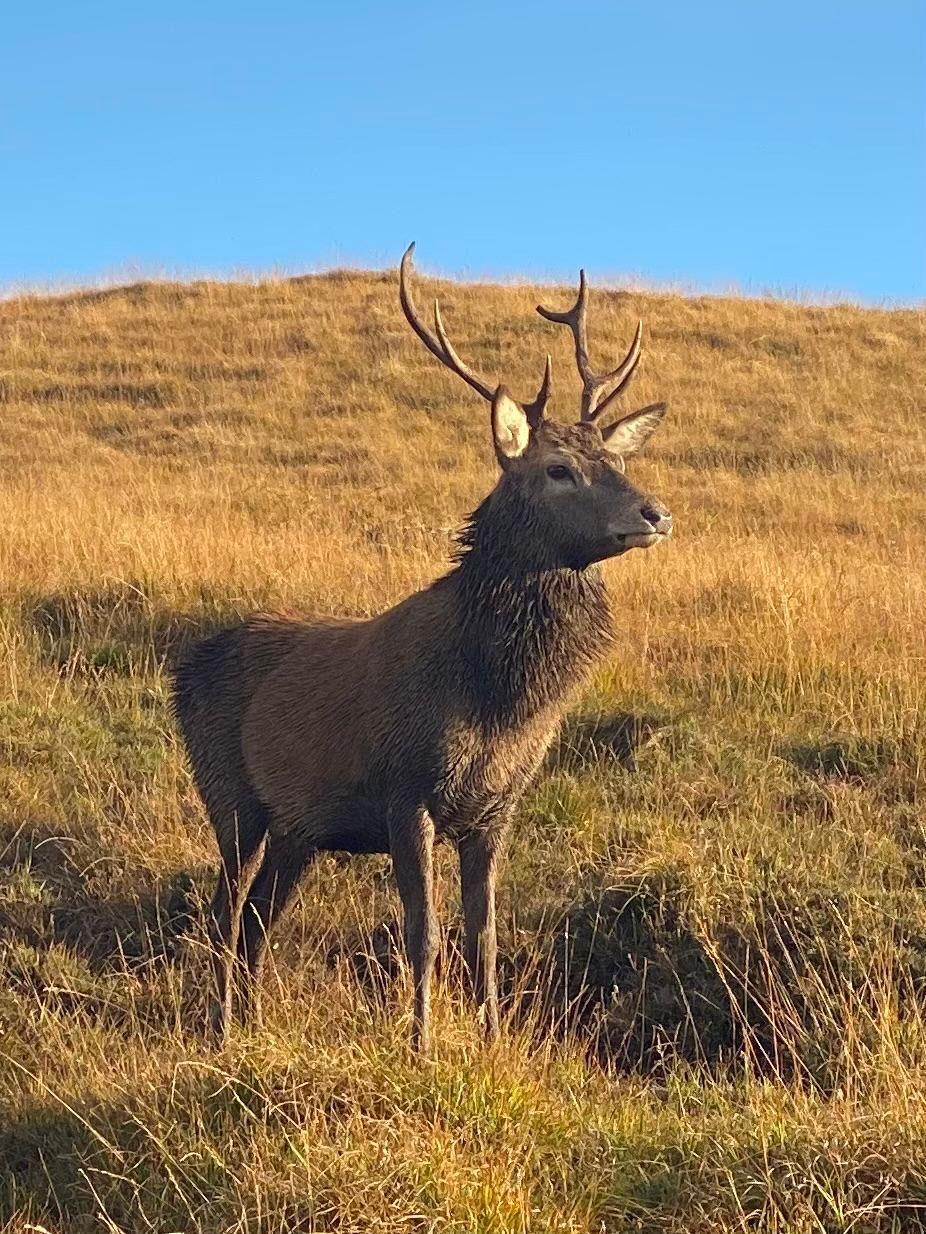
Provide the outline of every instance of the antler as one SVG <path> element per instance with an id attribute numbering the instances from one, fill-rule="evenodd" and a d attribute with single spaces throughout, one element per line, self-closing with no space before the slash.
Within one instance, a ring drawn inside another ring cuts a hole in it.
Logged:
<path id="1" fill-rule="evenodd" d="M 568 311 L 559 312 L 537 305 L 537 312 L 549 321 L 568 326 L 574 337 L 577 368 L 583 384 L 580 419 L 584 422 L 595 422 L 615 398 L 626 388 L 632 377 L 640 358 L 642 345 L 642 320 L 638 324 L 631 346 L 623 360 L 612 372 L 597 375 L 590 367 L 588 349 L 586 320 L 588 299 L 588 286 L 584 269 L 580 270 L 578 298 Z M 601 398 L 605 388 L 612 382 L 616 383 L 606 397 Z"/>
<path id="2" fill-rule="evenodd" d="M 400 302 L 406 318 L 414 331 L 427 348 L 448 368 L 459 376 L 484 399 L 492 403 L 496 389 L 480 377 L 462 361 L 447 336 L 442 320 L 438 300 L 434 304 L 434 316 L 436 336 L 421 322 L 408 286 L 408 276 L 412 266 L 412 257 L 416 245 L 413 241 L 404 253 L 400 267 Z M 532 428 L 538 427 L 543 418 L 550 393 L 552 373 L 552 358 L 547 354 L 544 374 L 539 390 L 533 401 L 520 404 Z"/>

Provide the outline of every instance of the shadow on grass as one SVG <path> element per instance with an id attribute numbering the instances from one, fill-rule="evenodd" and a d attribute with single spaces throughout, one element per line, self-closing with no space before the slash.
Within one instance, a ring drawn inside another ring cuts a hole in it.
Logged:
<path id="1" fill-rule="evenodd" d="M 88 895 L 85 885 L 86 868 L 109 855 L 68 837 L 57 836 L 42 824 L 20 825 L 5 838 L 0 831 L 0 958 L 5 989 L 58 1011 L 74 1012 L 110 1022 L 122 1015 L 134 1023 L 147 1017 L 137 1004 L 123 1010 L 110 998 L 113 980 L 123 976 L 143 978 L 178 960 L 186 940 L 198 931 L 200 914 L 196 877 L 183 870 L 166 879 L 154 879 L 129 897 Z"/>
<path id="2" fill-rule="evenodd" d="M 123 581 L 96 589 L 56 592 L 28 604 L 24 617 L 27 628 L 37 636 L 43 660 L 66 675 L 115 673 L 127 676 L 151 672 L 178 658 L 194 641 L 238 619 L 240 614 L 223 599 L 204 593 L 199 609 L 182 613 L 166 605 L 142 582 Z"/>
<path id="3" fill-rule="evenodd" d="M 845 1050 L 847 1026 L 850 1022 L 855 1050 L 878 1052 L 885 1009 L 897 1024 L 909 1021 L 912 1033 L 921 1017 L 926 989 L 926 940 L 913 929 L 915 911 L 908 922 L 898 920 L 889 940 L 868 937 L 864 921 L 853 923 L 852 892 L 797 894 L 784 887 L 757 892 L 747 920 L 693 926 L 687 889 L 667 872 L 655 871 L 631 882 L 601 888 L 514 935 L 504 930 L 500 939 L 499 976 L 502 1010 L 510 1025 L 542 1042 L 550 1038 L 578 1045 L 590 1061 L 616 1072 L 660 1077 L 679 1061 L 716 1075 L 750 1072 L 787 1082 L 796 1078 L 823 1093 L 836 1092 L 847 1080 L 845 1068 L 854 1065 Z M 404 967 L 400 926 L 395 919 L 366 934 L 348 935 L 327 953 L 330 964 L 346 965 L 366 997 L 381 1010 L 394 994 L 393 983 Z M 467 989 L 461 923 L 452 921 L 445 933 L 438 969 L 441 980 L 462 991 Z M 884 966 L 885 940 L 896 960 Z"/>
<path id="4" fill-rule="evenodd" d="M 645 713 L 608 712 L 599 714 L 567 717 L 559 736 L 549 751 L 546 762 L 547 769 L 581 773 L 609 758 L 628 771 L 637 770 L 637 753 L 655 739 L 668 722 L 664 716 Z"/>
<path id="5" fill-rule="evenodd" d="M 657 1075 L 679 1060 L 718 1074 L 743 1068 L 787 1082 L 796 1077 L 824 1094 L 839 1090 L 854 1064 L 845 1047 L 849 1023 L 856 1052 L 878 1054 L 886 1016 L 894 1028 L 907 1023 L 915 1039 L 926 997 L 926 944 L 914 910 L 891 923 L 885 936 L 873 931 L 870 920 L 856 916 L 852 890 L 799 893 L 786 887 L 757 890 L 747 918 L 695 927 L 687 905 L 688 892 L 667 873 L 655 871 L 631 883 L 599 889 L 545 925 L 525 944 L 505 951 L 501 966 L 506 1003 L 514 1020 L 584 1045 L 589 1055 L 610 1069 Z"/>
<path id="6" fill-rule="evenodd" d="M 405 1119 L 411 1135 L 430 1134 L 421 1117 L 408 1121 L 409 1106 L 440 1116 L 460 1098 L 439 1072 L 403 1089 L 390 1084 L 366 1099 L 323 1070 L 318 1079 L 305 1067 L 278 1065 L 257 1073 L 244 1064 L 230 1074 L 194 1065 L 175 1069 L 170 1082 L 105 1101 L 43 1093 L 34 1106 L 0 1127 L 0 1225 L 4 1229 L 94 1234 L 98 1231 L 309 1231 L 357 1229 L 354 1187 L 373 1183 L 366 1161 L 361 1176 L 326 1170 L 352 1102 L 376 1100 L 377 1124 L 388 1135 Z M 816 1130 L 805 1112 L 761 1124 L 762 1136 L 732 1101 L 727 1134 L 706 1137 L 696 1116 L 690 1132 L 643 1109 L 631 1133 L 575 1125 L 565 1150 L 545 1170 L 524 1170 L 520 1158 L 510 1161 L 517 1139 L 489 1105 L 486 1128 L 507 1156 L 501 1165 L 537 1198 L 536 1215 L 553 1214 L 560 1189 L 582 1188 L 608 1216 L 607 1229 L 766 1229 L 769 1213 L 797 1213 L 799 1229 L 912 1232 L 924 1230 L 922 1166 L 907 1132 L 895 1149 L 877 1126 L 836 1129 L 828 1119 Z M 393 1174 L 383 1180 L 402 1208 L 396 1228 L 439 1229 L 446 1202 L 404 1153 L 398 1155 Z M 471 1207 L 471 1221 L 483 1215 L 488 1230 L 498 1201 L 488 1185 L 484 1209 Z M 594 1150 L 598 1171 L 589 1179 L 587 1147 Z M 467 1128 L 476 1123 L 467 1105 Z"/>
<path id="7" fill-rule="evenodd" d="M 847 1008 L 857 1038 L 868 1034 L 876 1049 L 880 1009 L 889 1002 L 896 1016 L 920 1015 L 926 984 L 926 940 L 895 925 L 896 968 L 886 973 L 870 963 L 862 923 L 847 932 L 853 906 L 830 893 L 789 897 L 785 888 L 756 894 L 748 923 L 715 924 L 705 934 L 691 924 L 687 889 L 665 872 L 654 871 L 632 882 L 600 888 L 515 935 L 502 930 L 499 971 L 503 1012 L 511 1024 L 543 1041 L 549 1037 L 578 1044 L 591 1059 L 610 1070 L 659 1076 L 680 1060 L 717 1073 L 742 1066 L 786 1081 L 796 1075 L 826 1093 L 840 1086 Z M 82 889 L 80 866 L 62 840 L 39 827 L 21 830 L 0 856 L 7 889 L 0 905 L 0 943 L 5 989 L 31 1003 L 154 1034 L 181 1021 L 198 1035 L 198 991 L 187 991 L 179 1011 L 153 977 L 202 936 L 202 909 L 196 890 L 208 877 L 181 872 L 126 898 L 90 899 Z M 340 931 L 329 938 L 327 967 L 347 969 L 368 1002 L 381 1009 L 396 997 L 396 979 L 405 968 L 397 915 L 369 931 Z M 438 976 L 460 990 L 467 987 L 460 922 L 452 921 L 445 935 Z M 8 891 L 19 879 L 24 892 L 19 902 Z M 117 983 L 127 975 L 135 979 L 129 995 Z M 30 885 L 42 888 L 42 897 L 28 894 Z"/>
<path id="8" fill-rule="evenodd" d="M 904 758 L 912 759 L 915 752 L 902 750 L 896 742 L 872 741 L 850 736 L 791 746 L 783 751 L 783 757 L 804 773 L 821 781 L 865 784 Z"/>
<path id="9" fill-rule="evenodd" d="M 506 953 L 501 966 L 504 997 L 514 1019 L 534 1023 L 538 1030 L 583 1043 L 593 1057 L 617 1070 L 651 1072 L 680 1059 L 709 1066 L 731 1061 L 741 1044 L 730 996 L 705 944 L 684 922 L 679 906 L 679 889 L 657 874 L 645 880 L 606 888 L 570 906 L 558 919 L 542 926 L 526 946 Z"/>
<path id="10" fill-rule="evenodd" d="M 223 1161 L 226 1150 L 241 1163 L 247 1158 L 247 1144 L 258 1126 L 268 1129 L 296 1122 L 293 1114 L 271 1098 L 266 1079 L 249 1076 L 246 1066 L 232 1076 L 194 1065 L 177 1071 L 169 1084 L 133 1100 L 82 1103 L 42 1094 L 34 1109 L 0 1127 L 0 1226 L 74 1231 L 164 1229 L 176 1230 L 233 1228 L 240 1198 L 234 1167 Z M 213 1151 L 191 1151 L 206 1142 Z"/>
<path id="11" fill-rule="evenodd" d="M 656 1073 L 680 1059 L 711 1068 L 736 1062 L 746 1051 L 770 1061 L 774 1036 L 770 1021 L 753 993 L 740 998 L 739 1006 L 730 982 L 722 976 L 709 946 L 682 922 L 673 888 L 657 881 L 607 888 L 543 923 L 517 943 L 502 935 L 499 950 L 499 977 L 501 1010 L 512 1025 L 543 1040 L 550 1037 L 580 1045 L 593 1061 L 622 1072 Z M 345 965 L 365 997 L 381 1011 L 404 967 L 402 933 L 397 917 L 370 932 L 347 935 L 327 952 L 329 966 Z M 462 924 L 452 920 L 445 929 L 436 972 L 440 980 L 468 993 Z"/>

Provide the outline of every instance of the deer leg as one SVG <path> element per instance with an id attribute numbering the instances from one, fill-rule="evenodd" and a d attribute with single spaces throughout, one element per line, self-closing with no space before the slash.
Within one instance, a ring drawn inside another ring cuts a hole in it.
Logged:
<path id="1" fill-rule="evenodd" d="M 210 1029 L 219 1042 L 226 1036 L 231 1017 L 232 971 L 243 903 L 260 858 L 266 831 L 266 813 L 257 801 L 242 800 L 224 827 L 217 827 L 221 861 L 216 888 L 208 914 L 208 929 L 213 958 L 214 996 L 210 1013 Z"/>
<path id="2" fill-rule="evenodd" d="M 246 1020 L 252 1016 L 260 1023 L 259 983 L 265 959 L 269 934 L 291 901 L 302 875 L 315 854 L 314 850 L 285 836 L 274 835 L 269 838 L 261 867 L 249 891 L 242 913 L 242 924 L 237 946 L 238 973 L 242 1020 Z"/>
<path id="3" fill-rule="evenodd" d="M 472 831 L 458 842 L 462 901 L 464 914 L 466 959 L 476 1003 L 484 1018 L 484 1029 L 489 1040 L 494 1040 L 499 1034 L 499 1019 L 496 972 L 497 954 L 495 899 L 496 868 L 503 832 L 496 827 Z"/>
<path id="4" fill-rule="evenodd" d="M 404 910 L 405 940 L 406 952 L 413 971 L 414 999 L 412 1047 L 425 1057 L 431 1050 L 430 1010 L 430 990 L 439 944 L 439 933 L 434 898 L 433 857 L 434 825 L 428 814 L 421 808 L 399 815 L 394 813 L 390 819 L 389 836 L 394 871 Z"/>

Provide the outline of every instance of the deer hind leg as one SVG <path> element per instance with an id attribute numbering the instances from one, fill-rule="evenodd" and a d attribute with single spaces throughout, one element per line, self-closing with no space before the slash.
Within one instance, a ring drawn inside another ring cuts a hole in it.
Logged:
<path id="1" fill-rule="evenodd" d="M 404 910 L 406 952 L 413 971 L 414 987 L 412 1046 L 426 1057 L 431 1051 L 430 992 L 439 944 L 439 931 L 434 899 L 433 854 L 434 826 L 430 816 L 424 810 L 418 809 L 407 813 L 391 812 L 389 830 L 390 847 L 395 875 Z"/>
<path id="2" fill-rule="evenodd" d="M 261 867 L 248 892 L 242 915 L 242 925 L 237 944 L 239 988 L 242 1018 L 260 1018 L 259 985 L 269 934 L 288 906 L 306 868 L 316 855 L 317 851 L 287 836 L 271 835 L 266 846 Z"/>
<path id="3" fill-rule="evenodd" d="M 488 828 L 471 832 L 461 839 L 458 845 L 462 901 L 464 914 L 466 959 L 477 1006 L 484 1017 L 484 1029 L 489 1040 L 494 1040 L 499 1034 L 499 1019 L 496 968 L 497 964 L 497 947 L 495 901 L 495 887 L 497 862 L 504 834 L 500 828 Z"/>
<path id="4" fill-rule="evenodd" d="M 209 911 L 208 926 L 213 959 L 214 995 L 210 1015 L 210 1029 L 220 1042 L 226 1036 L 231 1018 L 233 986 L 232 975 L 243 902 L 260 861 L 267 825 L 267 811 L 251 794 L 242 797 L 223 825 L 216 826 L 221 862 L 215 891 Z"/>

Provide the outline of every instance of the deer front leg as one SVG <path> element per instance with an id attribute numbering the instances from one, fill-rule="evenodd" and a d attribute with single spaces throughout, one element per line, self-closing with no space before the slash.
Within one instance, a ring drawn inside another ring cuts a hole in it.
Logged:
<path id="1" fill-rule="evenodd" d="M 404 910 L 405 944 L 414 979 L 414 1003 L 412 1045 L 424 1057 L 431 1051 L 430 992 L 439 943 L 439 932 L 434 900 L 433 857 L 434 825 L 428 813 L 420 808 L 413 811 L 393 811 L 390 818 L 390 846 L 394 871 Z"/>
<path id="2" fill-rule="evenodd" d="M 499 1020 L 496 969 L 497 957 L 495 890 L 497 863 L 504 836 L 504 826 L 494 825 L 471 832 L 459 841 L 458 847 L 465 930 L 466 958 L 476 1002 L 484 1017 L 485 1032 L 490 1042 L 499 1035 Z"/>

